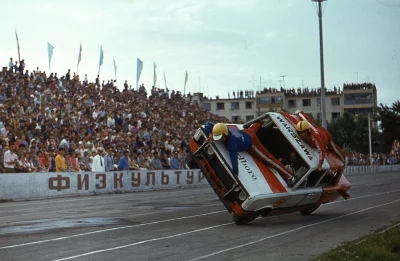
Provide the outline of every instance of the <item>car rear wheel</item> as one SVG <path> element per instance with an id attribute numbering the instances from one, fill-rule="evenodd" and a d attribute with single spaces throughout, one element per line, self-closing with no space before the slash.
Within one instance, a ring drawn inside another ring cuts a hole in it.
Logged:
<path id="1" fill-rule="evenodd" d="M 320 207 L 321 204 L 316 204 L 318 205 L 315 205 L 300 211 L 301 214 L 306 216 L 310 215 L 316 210 Z"/>
<path id="2" fill-rule="evenodd" d="M 232 218 L 236 225 L 246 225 L 256 218 L 257 218 L 258 214 L 252 214 L 245 216 L 238 216 L 234 214 Z"/>

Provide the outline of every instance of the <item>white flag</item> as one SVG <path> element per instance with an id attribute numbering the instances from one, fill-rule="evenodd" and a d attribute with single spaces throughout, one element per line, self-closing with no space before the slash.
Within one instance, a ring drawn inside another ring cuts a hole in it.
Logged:
<path id="1" fill-rule="evenodd" d="M 154 74 L 153 85 L 155 88 L 157 80 L 156 69 L 156 65 L 154 62 Z"/>

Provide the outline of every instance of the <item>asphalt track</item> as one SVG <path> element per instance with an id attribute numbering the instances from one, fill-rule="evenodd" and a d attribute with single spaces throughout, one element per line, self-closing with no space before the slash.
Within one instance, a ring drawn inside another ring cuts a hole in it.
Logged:
<path id="1" fill-rule="evenodd" d="M 261 260 L 307 260 L 336 246 L 400 221 L 400 173 L 381 173 L 377 174 L 356 175 L 348 177 L 353 186 L 350 191 L 352 198 L 346 201 L 340 200 L 320 207 L 313 215 L 305 217 L 298 213 L 257 219 L 247 226 L 237 226 L 232 222 L 231 215 L 227 212 L 210 187 L 149 192 L 51 199 L 0 204 L 0 260 L 28 260 L 32 261 L 45 260 Z"/>

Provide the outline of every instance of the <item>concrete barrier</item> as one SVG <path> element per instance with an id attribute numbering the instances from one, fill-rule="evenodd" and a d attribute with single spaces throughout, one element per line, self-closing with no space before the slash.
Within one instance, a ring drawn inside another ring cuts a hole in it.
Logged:
<path id="1" fill-rule="evenodd" d="M 348 166 L 345 168 L 344 175 L 362 174 L 369 173 L 391 172 L 400 171 L 400 165 L 381 165 L 377 166 Z"/>
<path id="2" fill-rule="evenodd" d="M 44 173 L 28 173 L 0 174 L 0 200 L 11 200 L 32 199 L 74 195 L 86 195 L 96 193 L 132 192 L 156 190 L 182 188 L 191 187 L 208 184 L 204 176 L 200 170 L 163 170 L 158 171 L 134 171 L 98 172 L 78 172 L 58 173 L 54 172 Z"/>
<path id="3" fill-rule="evenodd" d="M 158 171 L 123 171 L 107 172 L 103 173 L 99 172 L 79 172 L 57 173 L 53 172 L 45 173 L 32 173 L 0 174 L 0 200 L 16 200 L 46 198 L 53 197 L 75 195 L 82 195 L 124 192 L 133 192 L 194 187 L 209 184 L 200 170 L 160 170 Z M 343 174 L 347 175 L 386 172 L 400 171 L 400 165 L 383 165 L 381 166 L 347 166 Z"/>

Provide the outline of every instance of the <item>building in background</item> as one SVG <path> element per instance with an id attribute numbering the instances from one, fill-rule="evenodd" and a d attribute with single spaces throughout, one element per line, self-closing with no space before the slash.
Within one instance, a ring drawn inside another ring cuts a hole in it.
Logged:
<path id="1" fill-rule="evenodd" d="M 377 90 L 375 84 L 369 83 L 363 83 L 359 84 L 343 84 L 343 91 L 344 111 L 347 111 L 353 114 L 360 115 L 358 114 L 367 115 L 369 114 L 373 115 L 378 104 L 377 101 Z"/>
<path id="2" fill-rule="evenodd" d="M 195 93 L 192 98 L 192 101 L 197 103 L 206 110 L 229 119 L 234 123 L 242 123 L 250 120 L 269 111 L 279 111 L 284 110 L 291 113 L 300 110 L 312 115 L 314 119 L 318 120 L 321 116 L 320 110 L 321 108 L 321 97 L 320 88 L 308 88 L 286 89 L 282 88 L 278 89 L 270 88 L 256 93 L 245 91 L 240 91 L 238 95 L 234 95 L 233 98 L 227 98 L 221 99 L 218 97 L 215 99 L 204 97 L 202 93 Z M 341 116 L 345 111 L 358 115 L 366 115 L 370 113 L 373 115 L 377 106 L 377 90 L 375 84 L 369 83 L 344 84 L 342 89 L 336 87 L 332 90 L 326 90 L 326 109 L 327 121 L 330 122 L 336 118 Z"/>

